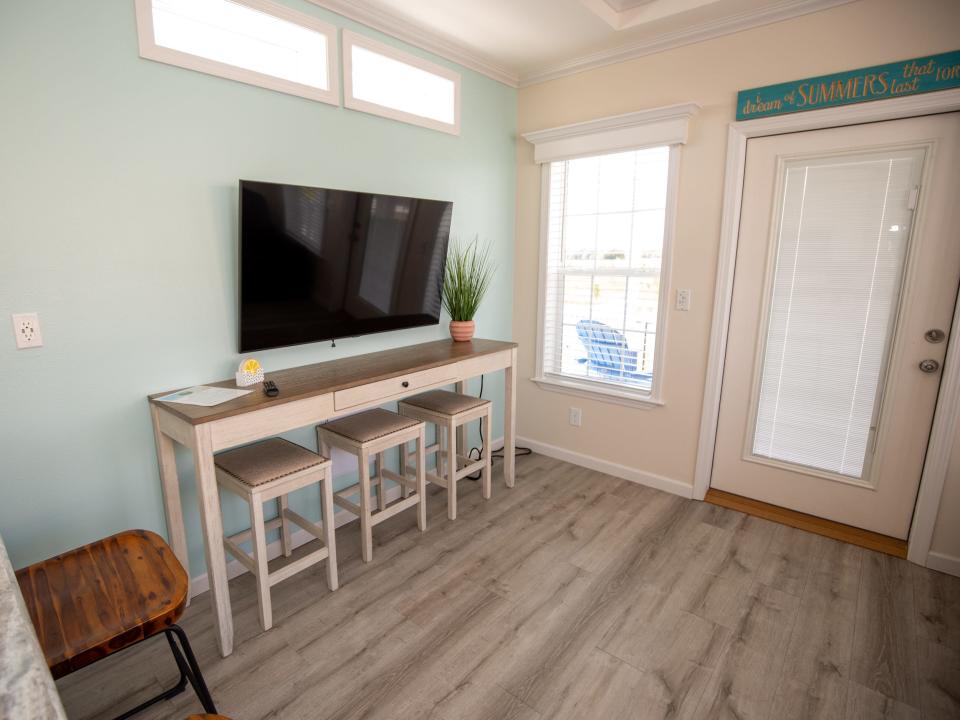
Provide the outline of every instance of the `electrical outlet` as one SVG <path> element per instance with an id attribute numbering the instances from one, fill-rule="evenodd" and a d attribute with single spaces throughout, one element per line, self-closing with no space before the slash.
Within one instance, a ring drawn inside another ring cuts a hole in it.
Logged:
<path id="1" fill-rule="evenodd" d="M 12 317 L 17 349 L 22 349 L 36 347 L 40 347 L 43 345 L 38 313 L 24 313 L 22 314 L 13 314 Z"/>
<path id="2" fill-rule="evenodd" d="M 680 311 L 689 311 L 691 303 L 691 290 L 687 289 L 678 289 L 676 299 L 676 309 Z"/>
<path id="3" fill-rule="evenodd" d="M 569 424 L 576 427 L 580 427 L 582 420 L 582 412 L 580 408 L 576 407 L 569 407 Z"/>

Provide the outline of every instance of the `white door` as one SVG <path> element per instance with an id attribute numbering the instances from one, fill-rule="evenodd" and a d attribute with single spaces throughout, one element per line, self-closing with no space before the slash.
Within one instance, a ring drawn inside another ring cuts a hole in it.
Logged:
<path id="1" fill-rule="evenodd" d="M 960 113 L 750 139 L 748 143 L 735 280 L 711 487 L 903 539 L 908 534 L 938 392 L 960 272 Z"/>

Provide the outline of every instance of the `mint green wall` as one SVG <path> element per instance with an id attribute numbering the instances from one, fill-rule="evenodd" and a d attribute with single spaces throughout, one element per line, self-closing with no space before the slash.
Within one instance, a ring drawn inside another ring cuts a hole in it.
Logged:
<path id="1" fill-rule="evenodd" d="M 504 339 L 511 337 L 512 263 L 514 230 L 516 91 L 462 68 L 462 134 L 456 137 L 142 59 L 138 57 L 133 0 L 34 0 L 0 3 L 0 339 L 0 531 L 17 567 L 126 528 L 143 527 L 166 534 L 146 394 L 231 376 L 236 364 L 236 186 L 240 178 L 440 198 L 454 201 L 454 235 L 490 239 L 500 271 L 477 319 L 480 336 Z M 326 343 L 256 354 L 269 370 L 447 337 L 445 320 L 438 326 L 340 341 L 334 350 Z M 193 575 L 204 571 L 196 498 L 188 454 L 179 455 Z M 15 351 L 9 314 L 39 311 L 45 347 Z M 245 503 L 225 497 L 225 525 L 230 532 L 247 526 Z M 302 1 L 285 0 L 289 6 L 404 47 Z M 502 378 L 489 377 L 484 395 L 502 399 Z M 315 518 L 316 496 L 306 492 L 295 500 Z M 502 400 L 498 402 L 493 437 L 502 435 Z M 305 429 L 289 436 L 312 447 L 312 432 Z"/>

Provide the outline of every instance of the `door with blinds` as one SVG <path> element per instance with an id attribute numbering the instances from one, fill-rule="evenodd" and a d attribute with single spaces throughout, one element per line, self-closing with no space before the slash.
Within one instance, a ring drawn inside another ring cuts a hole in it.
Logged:
<path id="1" fill-rule="evenodd" d="M 960 115 L 952 114 L 752 139 L 748 144 L 734 289 L 711 487 L 902 539 L 907 538 L 934 412 L 960 275 Z"/>

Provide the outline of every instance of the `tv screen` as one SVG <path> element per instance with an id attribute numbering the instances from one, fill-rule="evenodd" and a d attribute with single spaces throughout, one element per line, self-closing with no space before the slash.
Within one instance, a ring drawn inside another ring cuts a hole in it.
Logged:
<path id="1" fill-rule="evenodd" d="M 240 306 L 239 351 L 245 352 L 439 323 L 441 307 L 441 291 L 452 212 L 452 202 L 250 181 L 240 181 Z"/>

